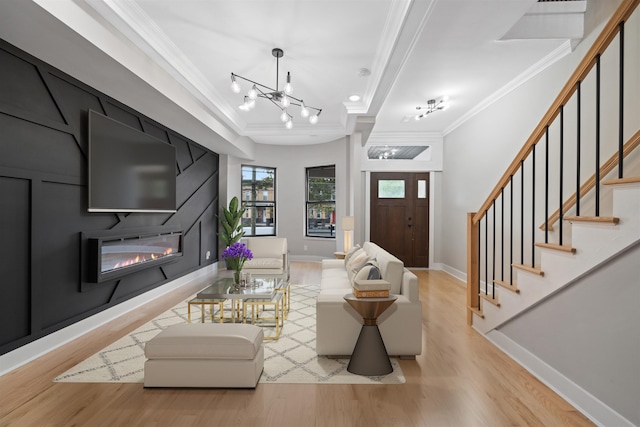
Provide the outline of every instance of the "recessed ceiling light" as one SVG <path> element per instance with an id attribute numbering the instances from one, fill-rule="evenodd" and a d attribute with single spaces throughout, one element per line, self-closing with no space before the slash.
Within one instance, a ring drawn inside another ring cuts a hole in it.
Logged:
<path id="1" fill-rule="evenodd" d="M 349 98 L 350 101 L 355 102 L 359 101 L 360 100 L 360 96 L 358 95 L 351 95 Z"/>

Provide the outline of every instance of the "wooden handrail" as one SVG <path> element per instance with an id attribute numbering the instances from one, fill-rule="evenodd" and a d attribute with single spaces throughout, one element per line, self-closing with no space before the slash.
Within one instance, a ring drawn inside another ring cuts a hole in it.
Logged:
<path id="1" fill-rule="evenodd" d="M 618 164 L 618 153 L 616 152 L 600 167 L 600 176 L 604 177 L 616 168 Z M 623 147 L 623 158 L 625 157 L 640 145 L 640 128 Z M 583 195 L 595 187 L 596 183 L 596 177 L 594 173 L 580 188 L 580 194 Z M 563 212 L 566 212 L 576 204 L 577 201 L 576 192 L 563 203 Z M 558 209 L 549 217 L 548 222 L 549 230 L 551 230 L 554 223 L 558 221 L 560 216 L 560 210 Z M 541 230 L 545 230 L 545 222 L 540 227 Z"/>
<path id="2" fill-rule="evenodd" d="M 619 24 L 629 18 L 640 2 L 640 0 L 624 0 L 618 8 L 574 72 L 531 135 L 525 143 L 481 207 L 473 218 L 474 224 L 480 221 L 492 204 L 509 182 L 511 176 L 515 174 L 524 160 L 532 150 L 534 145 L 544 136 L 546 129 L 558 115 L 561 106 L 566 104 L 576 90 L 578 82 L 583 81 L 595 64 L 597 56 L 602 54 L 619 32 Z"/>

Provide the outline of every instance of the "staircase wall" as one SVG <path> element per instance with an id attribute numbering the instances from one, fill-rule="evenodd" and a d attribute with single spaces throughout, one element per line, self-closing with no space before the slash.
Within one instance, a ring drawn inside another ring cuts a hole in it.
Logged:
<path id="1" fill-rule="evenodd" d="M 640 425 L 640 370 L 637 365 L 640 358 L 640 309 L 640 241 L 623 253 L 560 291 L 555 295 L 509 321 L 488 336 L 537 376 L 557 391 L 586 414 L 608 426 L 619 425 Z M 608 413 L 604 405 L 614 411 Z"/>

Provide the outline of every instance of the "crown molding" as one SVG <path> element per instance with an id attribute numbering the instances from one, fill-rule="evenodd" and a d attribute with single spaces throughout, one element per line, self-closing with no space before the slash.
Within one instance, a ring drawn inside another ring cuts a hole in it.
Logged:
<path id="1" fill-rule="evenodd" d="M 507 95 L 558 61 L 572 52 L 572 47 L 571 40 L 566 40 L 560 46 L 498 90 L 477 105 L 462 116 L 443 131 L 443 136 L 447 135 L 463 124 Z"/>

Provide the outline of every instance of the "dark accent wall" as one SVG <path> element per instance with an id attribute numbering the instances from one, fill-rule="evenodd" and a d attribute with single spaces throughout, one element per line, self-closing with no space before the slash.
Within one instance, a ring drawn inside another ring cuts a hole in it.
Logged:
<path id="1" fill-rule="evenodd" d="M 218 155 L 7 43 L 0 39 L 0 237 L 0 355 L 5 353 L 189 273 L 217 260 L 217 228 L 219 164 Z M 177 148 L 177 212 L 172 214 L 146 213 L 87 213 L 87 129 L 89 108 L 153 136 Z M 139 271 L 116 280 L 90 284 L 83 276 L 81 263 L 87 257 L 80 253 L 86 246 L 81 234 L 108 230 L 119 231 L 157 229 L 163 227 L 184 230 L 184 255 L 173 262 Z"/>

